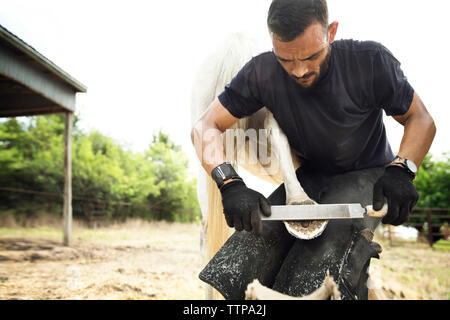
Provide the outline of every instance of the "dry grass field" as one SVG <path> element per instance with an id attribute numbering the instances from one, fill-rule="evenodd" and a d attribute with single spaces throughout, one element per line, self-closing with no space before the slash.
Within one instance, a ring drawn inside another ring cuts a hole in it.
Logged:
<path id="1" fill-rule="evenodd" d="M 73 230 L 73 245 L 70 249 L 61 245 L 62 233 L 60 228 L 56 226 L 26 228 L 14 226 L 8 228 L 0 226 L 0 299 L 190 299 L 195 300 L 204 298 L 203 284 L 197 276 L 204 263 L 200 255 L 199 233 L 201 227 L 196 224 L 149 222 L 136 220 L 106 227 L 91 229 L 75 223 Z M 392 248 L 384 239 L 377 239 L 383 246 L 382 260 L 373 260 L 371 272 L 389 299 L 450 299 L 450 249 L 431 249 L 425 245 L 397 240 Z"/>

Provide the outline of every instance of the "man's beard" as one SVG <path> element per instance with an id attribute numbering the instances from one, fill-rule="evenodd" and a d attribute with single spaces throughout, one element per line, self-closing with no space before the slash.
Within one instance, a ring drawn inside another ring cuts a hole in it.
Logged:
<path id="1" fill-rule="evenodd" d="M 308 91 L 314 89 L 317 85 L 320 80 L 326 75 L 328 70 L 331 58 L 331 46 L 329 46 L 326 56 L 322 62 L 319 67 L 319 72 L 313 72 L 306 75 L 303 78 L 307 78 L 315 75 L 316 76 L 314 80 L 311 84 L 306 87 L 297 81 L 302 78 L 299 78 L 291 76 L 296 82 L 303 90 Z"/>

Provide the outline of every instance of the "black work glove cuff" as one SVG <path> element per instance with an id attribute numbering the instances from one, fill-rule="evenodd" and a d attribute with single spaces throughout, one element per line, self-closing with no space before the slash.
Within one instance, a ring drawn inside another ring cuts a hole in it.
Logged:
<path id="1" fill-rule="evenodd" d="M 398 178 L 402 179 L 407 178 L 408 180 L 412 182 L 414 179 L 405 169 L 399 166 L 395 165 L 392 165 L 385 168 L 385 173 Z"/>
<path id="2" fill-rule="evenodd" d="M 233 189 L 239 187 L 246 187 L 246 184 L 241 180 L 234 180 L 232 181 L 227 183 L 221 186 L 220 189 L 219 189 L 222 195 L 227 192 L 227 190 Z"/>
<path id="3" fill-rule="evenodd" d="M 388 166 L 385 170 L 384 174 L 378 179 L 374 186 L 373 197 L 373 206 L 374 210 L 380 210 L 383 205 L 385 197 L 387 199 L 388 211 L 386 215 L 382 220 L 382 224 L 390 224 L 396 226 L 402 224 L 408 220 L 408 216 L 417 202 L 419 197 L 412 181 L 413 177 L 404 169 L 402 167 L 392 166 Z"/>

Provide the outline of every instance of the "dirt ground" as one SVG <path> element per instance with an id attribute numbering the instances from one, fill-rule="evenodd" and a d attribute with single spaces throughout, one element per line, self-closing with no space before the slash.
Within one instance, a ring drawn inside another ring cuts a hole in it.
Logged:
<path id="1" fill-rule="evenodd" d="M 73 246 L 69 248 L 61 245 L 62 241 L 57 238 L 58 229 L 42 229 L 31 234 L 25 230 L 18 229 L 17 236 L 0 236 L 0 299 L 194 299 L 203 299 L 204 293 L 202 282 L 196 277 L 202 266 L 198 238 L 200 226 L 192 224 L 147 223 L 137 221 L 114 227 L 95 229 L 75 229 L 73 235 Z M 46 235 L 45 239 L 39 235 Z"/>
<path id="2" fill-rule="evenodd" d="M 74 226 L 72 248 L 62 246 L 62 234 L 60 228 L 50 227 L 26 228 L 0 228 L 0 299 L 199 299 L 204 299 L 204 286 L 197 276 L 203 265 L 200 250 L 199 236 L 200 226 L 196 224 L 164 223 L 165 222 L 151 223 L 140 221 L 130 221 L 125 224 L 93 229 Z M 433 250 L 423 246 L 404 246 L 391 247 L 383 243 L 382 260 L 373 260 L 371 272 L 375 277 L 374 285 L 382 289 L 388 299 L 449 299 L 449 274 L 450 266 L 449 251 Z"/>

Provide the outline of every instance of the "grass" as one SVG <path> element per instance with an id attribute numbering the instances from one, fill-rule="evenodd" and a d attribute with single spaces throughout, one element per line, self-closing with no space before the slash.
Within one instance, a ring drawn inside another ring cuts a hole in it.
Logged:
<path id="1" fill-rule="evenodd" d="M 13 228 L 0 228 L 0 237 L 35 238 L 45 238 L 51 240 L 57 240 L 62 239 L 63 235 L 62 230 L 52 227 L 46 227 L 26 228 L 22 228 L 17 227 Z"/>
<path id="2" fill-rule="evenodd" d="M 376 269 L 379 277 L 388 285 L 396 285 L 403 288 L 404 293 L 411 293 L 408 298 L 429 300 L 433 299 L 448 300 L 450 297 L 450 254 L 448 241 L 441 240 L 432 248 L 426 243 L 418 243 L 414 241 L 408 241 L 395 238 L 391 247 L 387 239 L 380 238 L 376 238 L 375 241 L 380 243 L 383 248 L 380 260 L 372 260 L 371 266 L 373 265 Z"/>
<path id="3" fill-rule="evenodd" d="M 88 228 L 80 224 L 74 223 L 72 230 L 72 240 L 77 241 L 87 242 L 95 244 L 108 244 L 112 242 L 123 242 L 136 243 L 141 242 L 147 244 L 159 244 L 182 243 L 186 242 L 187 246 L 198 242 L 198 224 L 184 223 L 152 222 L 137 219 L 125 222 L 97 228 Z M 56 227 L 40 226 L 35 228 L 15 227 L 0 227 L 0 237 L 35 238 L 42 238 L 59 241 L 63 239 L 63 232 L 62 227 Z M 175 232 L 179 235 L 176 239 L 171 239 L 167 234 Z"/>
<path id="4" fill-rule="evenodd" d="M 450 249 L 450 241 L 446 241 L 442 239 L 441 239 L 433 245 L 433 248 L 436 249 L 446 250 L 449 251 Z"/>

